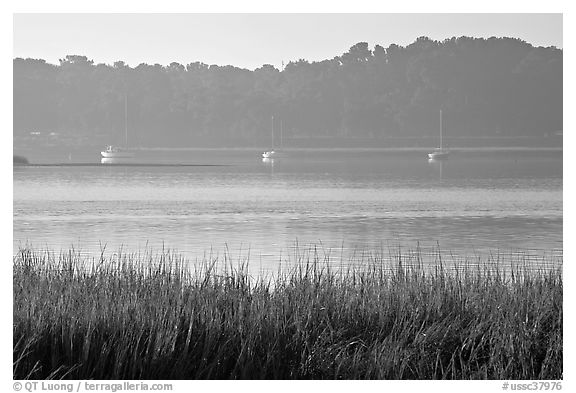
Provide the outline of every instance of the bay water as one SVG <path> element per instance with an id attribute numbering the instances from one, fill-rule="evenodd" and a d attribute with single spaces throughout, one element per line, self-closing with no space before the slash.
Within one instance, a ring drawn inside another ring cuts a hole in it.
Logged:
<path id="1" fill-rule="evenodd" d="M 455 262 L 498 256 L 515 256 L 534 264 L 542 262 L 557 264 L 562 263 L 562 151 L 455 151 L 447 161 L 433 162 L 422 151 L 352 150 L 286 150 L 271 161 L 262 159 L 259 151 L 253 150 L 199 150 L 141 151 L 130 165 L 100 165 L 98 155 L 77 157 L 65 156 L 36 157 L 29 166 L 15 167 L 13 175 L 13 252 L 27 246 L 59 252 L 72 248 L 87 255 L 98 256 L 104 248 L 105 253 L 172 250 L 192 262 L 225 256 L 233 261 L 248 260 L 253 269 L 272 271 L 281 263 L 290 263 L 306 253 L 340 264 L 360 263 L 376 255 L 386 256 L 415 250 L 435 261 L 440 252 L 444 259 Z"/>

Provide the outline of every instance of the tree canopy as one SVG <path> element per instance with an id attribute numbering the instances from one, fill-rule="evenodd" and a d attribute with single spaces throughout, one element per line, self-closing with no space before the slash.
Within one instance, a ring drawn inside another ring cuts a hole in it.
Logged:
<path id="1" fill-rule="evenodd" d="M 445 134 L 454 137 L 541 136 L 562 130 L 562 49 L 535 47 L 519 39 L 461 37 L 438 41 L 422 37 L 405 47 L 392 44 L 387 48 L 377 45 L 372 49 L 364 42 L 357 43 L 342 55 L 314 63 L 303 59 L 288 63 L 282 71 L 268 64 L 252 71 L 232 66 L 208 65 L 200 62 L 129 66 L 120 60 L 111 65 L 96 64 L 85 56 L 69 55 L 55 65 L 40 59 L 14 59 L 14 141 L 27 137 L 32 133 L 55 133 L 71 144 L 115 143 L 122 140 L 125 120 L 125 98 L 132 145 L 149 147 L 162 146 L 259 146 L 269 141 L 271 116 L 282 122 L 285 139 L 319 139 L 429 137 L 438 135 L 438 110 L 445 114 Z"/>

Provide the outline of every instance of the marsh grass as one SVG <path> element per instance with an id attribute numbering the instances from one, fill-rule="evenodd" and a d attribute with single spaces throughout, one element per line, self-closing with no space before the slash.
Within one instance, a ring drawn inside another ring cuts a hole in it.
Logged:
<path id="1" fill-rule="evenodd" d="M 21 379 L 312 379 L 562 379 L 562 303 L 563 283 L 561 269 L 531 270 L 521 265 L 504 270 L 479 264 L 462 269 L 451 269 L 440 260 L 434 267 L 403 263 L 401 253 L 392 264 L 376 256 L 367 258 L 363 268 L 335 269 L 313 253 L 268 278 L 251 278 L 245 261 L 221 265 L 213 258 L 193 267 L 179 255 L 168 252 L 137 254 L 115 253 L 113 257 L 87 258 L 73 250 L 59 254 L 22 249 L 13 259 L 13 378 Z"/>

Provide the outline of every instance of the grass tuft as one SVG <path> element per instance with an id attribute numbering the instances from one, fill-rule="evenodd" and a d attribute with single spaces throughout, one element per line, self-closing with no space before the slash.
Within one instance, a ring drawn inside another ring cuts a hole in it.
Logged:
<path id="1" fill-rule="evenodd" d="M 219 268 L 215 259 L 192 268 L 181 256 L 164 251 L 158 255 L 117 253 L 94 261 L 73 250 L 59 254 L 22 249 L 13 259 L 13 379 L 413 379 L 506 379 L 541 380 L 562 378 L 562 304 L 563 284 L 561 267 L 544 270 L 529 270 L 524 264 L 502 270 L 493 264 L 451 269 L 440 261 L 433 267 L 405 263 L 406 259 L 399 251 L 394 263 L 377 256 L 366 256 L 364 266 L 342 270 L 327 265 L 316 252 L 299 261 L 293 269 L 278 272 L 272 279 L 252 278 L 247 272 L 247 263 Z M 420 261 L 418 255 L 408 257 Z"/>

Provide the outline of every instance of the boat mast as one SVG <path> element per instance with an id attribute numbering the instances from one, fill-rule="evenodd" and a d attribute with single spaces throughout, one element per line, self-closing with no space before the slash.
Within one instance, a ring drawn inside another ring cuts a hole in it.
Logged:
<path id="1" fill-rule="evenodd" d="M 127 107 L 127 92 L 125 92 L 125 114 L 124 118 L 125 122 L 125 146 L 128 147 L 128 126 Z"/>
<path id="2" fill-rule="evenodd" d="M 271 128 L 272 144 L 271 149 L 273 152 L 274 148 L 274 116 L 272 116 L 271 119 Z"/>
<path id="3" fill-rule="evenodd" d="M 283 143 L 283 122 L 281 119 L 280 124 L 280 147 L 282 147 Z"/>
<path id="4" fill-rule="evenodd" d="M 442 141 L 443 135 L 443 128 L 442 115 L 442 111 L 440 108 L 440 147 L 442 150 L 443 146 L 443 139 Z"/>

